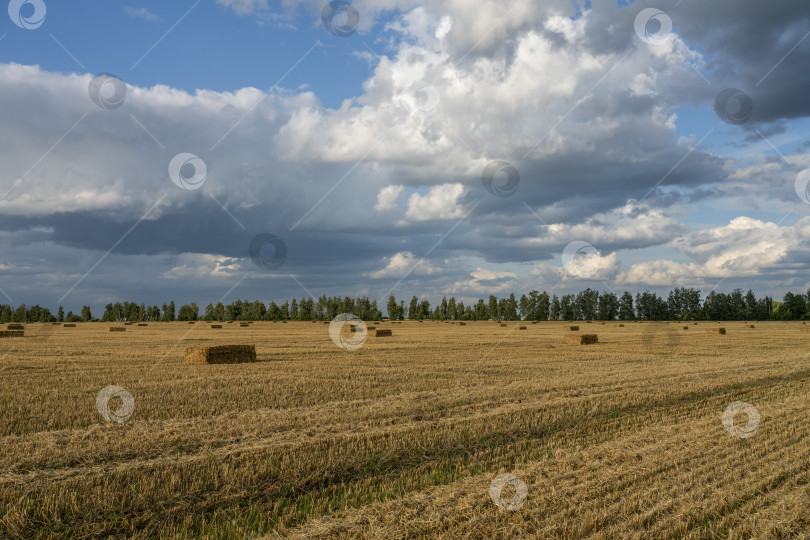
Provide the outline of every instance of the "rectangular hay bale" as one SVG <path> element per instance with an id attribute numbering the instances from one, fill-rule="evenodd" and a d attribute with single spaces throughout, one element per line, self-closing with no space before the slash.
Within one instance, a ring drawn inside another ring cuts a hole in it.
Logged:
<path id="1" fill-rule="evenodd" d="M 594 344 L 598 343 L 598 334 L 582 334 L 578 335 L 565 335 L 565 344 L 585 345 Z"/>
<path id="2" fill-rule="evenodd" d="M 24 330 L 24 326 L 20 324 L 11 323 L 7 325 L 7 330 Z"/>
<path id="3" fill-rule="evenodd" d="M 0 338 L 24 337 L 24 331 L 22 330 L 6 330 L 4 331 L 0 331 Z"/>
<path id="4" fill-rule="evenodd" d="M 522 330 L 526 330 L 527 328 L 527 326 L 519 326 L 519 328 L 517 329 Z"/>
<path id="5" fill-rule="evenodd" d="M 570 326 L 569 329 L 571 331 L 579 331 L 579 326 Z"/>
<path id="6" fill-rule="evenodd" d="M 209 326 L 211 327 L 209 328 L 214 329 L 222 329 L 222 325 L 220 324 L 213 324 Z"/>
<path id="7" fill-rule="evenodd" d="M 712 334 L 716 334 L 725 335 L 726 333 L 726 329 L 722 327 L 718 327 L 720 328 L 711 328 L 707 329 L 707 333 Z"/>
<path id="8" fill-rule="evenodd" d="M 108 328 L 108 332 L 125 332 L 126 330 L 126 328 L 122 326 L 111 326 L 109 327 Z"/>
<path id="9" fill-rule="evenodd" d="M 392 330 L 390 329 L 378 329 L 376 330 L 375 331 L 375 337 L 388 337 L 392 336 Z"/>
<path id="10" fill-rule="evenodd" d="M 149 325 L 146 323 L 138 323 L 137 327 L 138 326 L 141 327 L 145 327 Z"/>
<path id="11" fill-rule="evenodd" d="M 76 324 L 72 323 L 65 323 L 64 325 L 63 323 L 63 328 L 75 328 L 76 326 Z"/>
<path id="12" fill-rule="evenodd" d="M 254 345 L 218 345 L 220 346 L 200 347 L 190 347 L 185 349 L 184 360 L 186 364 L 227 364 L 246 363 L 257 362 L 257 357 Z"/>

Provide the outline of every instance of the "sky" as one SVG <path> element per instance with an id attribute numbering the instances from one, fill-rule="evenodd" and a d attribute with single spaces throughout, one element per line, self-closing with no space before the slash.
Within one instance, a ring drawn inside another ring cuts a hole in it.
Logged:
<path id="1" fill-rule="evenodd" d="M 345 2 L 249 0 L 107 1 L 11 0 L 0 26 L 0 303 L 95 308 L 115 301 L 205 303 L 248 298 L 266 301 L 322 295 L 422 298 L 435 302 L 445 295 L 466 301 L 538 289 L 560 295 L 590 287 L 603 292 L 665 292 L 681 285 L 707 292 L 741 288 L 776 297 L 810 289 L 810 10 L 796 0 L 666 0 L 645 2 L 552 0 L 386 0 Z"/>

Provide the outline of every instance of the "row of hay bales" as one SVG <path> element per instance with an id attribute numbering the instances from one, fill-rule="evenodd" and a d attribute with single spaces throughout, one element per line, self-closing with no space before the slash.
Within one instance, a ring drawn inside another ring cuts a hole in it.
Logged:
<path id="1" fill-rule="evenodd" d="M 585 345 L 598 343 L 598 334 L 569 334 L 565 336 L 565 344 Z M 710 328 L 705 331 L 709 334 L 726 335 L 726 329 L 723 327 L 718 327 L 716 328 Z M 568 330 L 574 332 L 579 331 L 579 326 L 570 326 Z M 690 326 L 683 326 L 683 330 L 688 330 Z M 619 324 L 618 327 L 624 327 L 624 324 Z M 755 325 L 749 325 L 752 329 Z"/>
<path id="2" fill-rule="evenodd" d="M 256 362 L 257 360 L 255 345 L 217 345 L 219 346 L 197 347 L 190 347 L 185 349 L 184 356 L 184 363 L 189 364 L 225 364 L 248 363 Z M 375 329 L 376 337 L 392 336 L 392 330 L 388 329 Z"/>
<path id="3" fill-rule="evenodd" d="M 24 337 L 24 326 L 20 324 L 11 323 L 7 325 L 7 329 L 3 331 L 0 331 L 0 338 L 7 338 Z"/>

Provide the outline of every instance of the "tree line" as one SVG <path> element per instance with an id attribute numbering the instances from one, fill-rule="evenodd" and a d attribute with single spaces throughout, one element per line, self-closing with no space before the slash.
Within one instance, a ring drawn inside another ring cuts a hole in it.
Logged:
<path id="1" fill-rule="evenodd" d="M 649 291 L 633 295 L 626 291 L 621 295 L 596 291 L 589 288 L 577 293 L 559 296 L 533 290 L 517 299 L 514 294 L 500 298 L 493 295 L 468 305 L 451 297 L 445 297 L 433 307 L 429 301 L 415 296 L 407 303 L 390 295 L 385 308 L 390 319 L 435 320 L 656 320 L 795 320 L 810 319 L 810 290 L 805 294 L 786 293 L 780 303 L 767 296 L 759 298 L 750 290 L 744 294 L 740 288 L 728 293 L 711 292 L 703 299 L 699 290 L 688 288 L 677 288 L 669 292 L 666 298 Z M 75 322 L 99 320 L 109 322 L 134 321 L 146 322 L 175 321 L 255 321 L 266 320 L 319 321 L 331 320 L 339 314 L 349 313 L 368 321 L 382 320 L 383 314 L 375 300 L 364 297 L 323 297 L 292 299 L 283 303 L 241 300 L 226 304 L 209 304 L 201 311 L 196 303 L 185 304 L 177 308 L 173 300 L 161 306 L 130 302 L 107 303 L 100 319 L 94 318 L 89 306 L 83 306 L 78 315 L 59 307 L 56 315 L 41 306 L 21 306 L 0 305 L 0 322 Z"/>
<path id="2" fill-rule="evenodd" d="M 751 290 L 744 294 L 740 288 L 728 293 L 711 292 L 702 300 L 700 290 L 689 288 L 675 288 L 665 298 L 647 290 L 634 296 L 627 290 L 620 296 L 612 292 L 604 293 L 588 288 L 577 293 L 559 296 L 533 290 L 517 299 L 514 294 L 501 298 L 491 295 L 487 300 L 481 299 L 468 306 L 454 298 L 443 297 L 439 303 L 432 307 L 428 301 L 413 297 L 406 308 L 405 301 L 398 302 L 392 295 L 388 300 L 387 309 L 390 316 L 395 319 L 468 320 L 699 320 L 785 320 L 810 318 L 810 290 L 805 294 L 787 293 L 782 302 L 776 302 L 770 297 L 757 298 Z"/>

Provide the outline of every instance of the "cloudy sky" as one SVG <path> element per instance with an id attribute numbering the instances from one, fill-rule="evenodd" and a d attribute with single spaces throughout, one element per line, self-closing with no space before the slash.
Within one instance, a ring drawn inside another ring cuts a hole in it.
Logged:
<path id="1" fill-rule="evenodd" d="M 466 299 L 540 288 L 560 294 L 589 287 L 605 291 L 667 290 L 678 285 L 726 291 L 738 287 L 776 296 L 810 288 L 810 200 L 807 185 L 810 161 L 810 9 L 795 0 L 667 0 L 631 3 L 566 0 L 383 0 L 346 2 L 253 0 L 109 1 L 12 0 L 0 26 L 0 301 L 76 308 L 118 300 L 196 302 L 256 298 L 266 301 L 320 294 L 440 298 L 444 294 Z"/>

